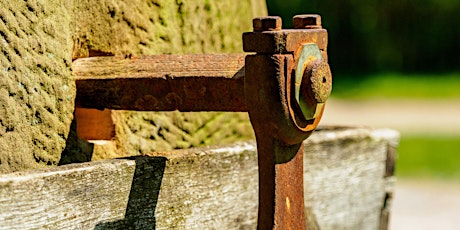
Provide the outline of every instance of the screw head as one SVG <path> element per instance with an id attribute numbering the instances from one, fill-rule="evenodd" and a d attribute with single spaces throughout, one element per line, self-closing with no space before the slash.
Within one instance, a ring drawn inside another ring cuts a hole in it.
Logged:
<path id="1" fill-rule="evenodd" d="M 253 19 L 253 28 L 254 32 L 271 31 L 276 31 L 281 30 L 282 24 L 281 18 L 278 16 L 267 16 L 265 17 L 258 17 Z"/>
<path id="2" fill-rule="evenodd" d="M 317 14 L 306 14 L 302 15 L 297 15 L 293 17 L 293 25 L 295 29 L 320 29 L 322 28 L 321 23 L 321 16 Z"/>

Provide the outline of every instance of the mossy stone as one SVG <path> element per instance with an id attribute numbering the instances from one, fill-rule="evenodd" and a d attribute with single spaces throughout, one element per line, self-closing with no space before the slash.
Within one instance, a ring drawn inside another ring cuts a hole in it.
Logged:
<path id="1" fill-rule="evenodd" d="M 28 168 L 35 168 L 57 164 L 65 145 L 73 115 L 75 87 L 71 74 L 71 54 L 72 44 L 70 26 L 70 17 L 63 1 L 57 0 L 42 1 L 34 0 L 26 1 L 16 0 L 0 1 L 0 145 L 0 173 L 10 172 Z"/>
<path id="2" fill-rule="evenodd" d="M 73 58 L 104 55 L 139 55 L 201 53 L 229 53 L 242 52 L 242 32 L 252 31 L 252 17 L 267 15 L 265 2 L 261 0 L 231 1 L 204 1 L 200 0 L 184 1 L 158 1 L 134 0 L 129 2 L 117 0 L 104 0 L 102 1 L 82 1 L 74 6 L 73 24 L 75 29 L 73 36 L 74 43 Z M 113 111 L 112 116 L 115 122 L 117 154 L 97 153 L 97 147 L 92 159 L 100 159 L 107 155 L 116 156 L 137 155 L 157 151 L 163 151 L 207 145 L 228 143 L 253 138 L 253 132 L 246 113 L 218 113 L 214 112 L 194 113 Z"/>

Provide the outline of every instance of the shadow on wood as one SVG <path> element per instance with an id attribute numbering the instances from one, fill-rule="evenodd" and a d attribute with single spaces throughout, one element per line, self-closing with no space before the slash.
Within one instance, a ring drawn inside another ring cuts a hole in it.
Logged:
<path id="1" fill-rule="evenodd" d="M 257 218 L 257 190 L 258 186 L 256 146 L 254 142 L 243 142 L 230 145 L 213 146 L 160 153 L 154 155 L 65 165 L 54 168 L 27 171 L 0 175 L 0 229 L 178 229 L 255 229 Z M 320 129 L 304 142 L 304 175 L 305 207 L 307 215 L 307 224 L 325 229 L 387 229 L 393 188 L 395 179 L 392 175 L 399 134 L 393 130 L 343 127 Z"/>
<path id="2" fill-rule="evenodd" d="M 96 225 L 94 229 L 155 229 L 156 223 L 155 211 L 157 204 L 166 162 L 166 157 L 135 157 L 131 159 L 136 161 L 136 166 L 125 214 L 125 218 L 121 220 L 110 222 L 100 223 Z"/>

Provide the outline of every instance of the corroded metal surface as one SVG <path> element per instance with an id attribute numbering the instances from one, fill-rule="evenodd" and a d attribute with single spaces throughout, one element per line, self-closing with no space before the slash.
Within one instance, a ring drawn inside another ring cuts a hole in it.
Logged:
<path id="1" fill-rule="evenodd" d="M 253 30 L 257 32 L 266 31 L 276 31 L 281 29 L 282 25 L 281 20 L 279 17 L 275 16 L 265 16 L 267 17 L 262 17 L 254 18 L 253 23 Z"/>
<path id="2" fill-rule="evenodd" d="M 244 76 L 244 54 L 215 54 L 211 55 L 159 55 L 127 58 L 121 57 L 102 57 L 78 59 L 73 63 L 73 67 L 77 89 L 76 106 L 86 108 L 110 109 L 148 111 L 170 111 L 174 110 L 187 111 L 247 111 L 243 92 Z"/>
<path id="3" fill-rule="evenodd" d="M 314 14 L 305 14 L 303 15 L 295 15 L 293 18 L 293 27 L 296 29 L 320 29 L 322 28 L 321 23 L 321 19 L 320 15 Z"/>
<path id="4" fill-rule="evenodd" d="M 304 43 L 316 43 L 321 50 L 326 50 L 328 41 L 327 36 L 327 31 L 324 29 L 312 29 L 306 34 L 304 29 L 284 29 L 277 31 L 265 31 L 261 33 L 243 33 L 243 48 L 245 52 L 272 53 L 284 53 L 297 52 L 298 45 Z"/>
<path id="5" fill-rule="evenodd" d="M 310 43 L 302 46 L 301 54 L 298 59 L 295 74 L 295 97 L 296 101 L 299 105 L 305 119 L 312 119 L 319 115 L 318 113 L 321 112 L 324 105 L 331 92 L 332 86 L 332 75 L 328 64 L 324 59 L 316 44 Z"/>
<path id="6" fill-rule="evenodd" d="M 258 229 L 306 229 L 304 200 L 302 143 L 316 128 L 321 118 L 326 100 L 330 93 L 332 81 L 327 61 L 327 31 L 321 28 L 321 21 L 319 15 L 301 15 L 293 18 L 297 29 L 281 30 L 281 17 L 267 17 L 255 18 L 253 22 L 254 32 L 243 33 L 243 47 L 246 52 L 257 52 L 252 55 L 161 55 L 137 58 L 106 57 L 77 60 L 73 66 L 77 81 L 77 96 L 76 103 L 78 107 L 150 111 L 166 111 L 170 110 L 191 111 L 248 111 L 257 138 L 259 173 L 259 196 Z M 301 56 L 306 43 L 312 43 L 316 50 L 315 55 Z M 314 109 L 311 116 L 302 111 L 302 103 Z"/>
<path id="7" fill-rule="evenodd" d="M 306 229 L 303 183 L 303 167 L 301 143 L 313 132 L 322 116 L 325 101 L 329 95 L 331 87 L 331 78 L 329 68 L 320 50 L 326 51 L 327 37 L 325 30 L 320 29 L 320 20 L 309 21 L 309 16 L 301 17 L 304 21 L 296 22 L 297 27 L 314 29 L 263 31 L 259 28 L 254 28 L 254 32 L 244 33 L 243 38 L 243 44 L 245 51 L 257 52 L 256 54 L 247 56 L 245 64 L 245 95 L 251 121 L 256 135 L 258 150 L 259 178 L 259 194 L 258 229 Z M 304 52 L 305 47 L 314 47 L 316 52 Z M 257 24 L 263 24 L 264 18 L 257 18 Z M 307 110 L 312 110 L 312 114 L 305 114 L 305 106 Z M 272 22 L 274 17 L 265 19 Z M 316 43 L 309 46 L 304 43 Z M 277 19 L 281 25 L 281 18 Z M 303 27 L 312 25 L 316 27 Z"/>

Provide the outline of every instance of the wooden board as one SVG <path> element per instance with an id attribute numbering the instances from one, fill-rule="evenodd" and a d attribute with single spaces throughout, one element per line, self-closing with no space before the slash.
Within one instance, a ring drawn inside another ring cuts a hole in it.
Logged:
<path id="1" fill-rule="evenodd" d="M 152 154 L 147 156 L 125 159 L 107 160 L 63 166 L 48 170 L 42 170 L 0 175 L 0 229 L 124 229 L 128 228 L 149 229 L 255 229 L 257 210 L 257 171 L 256 148 L 254 142 L 245 142 L 226 146 L 218 146 Z M 341 128 L 315 132 L 305 143 L 305 192 L 308 225 L 328 229 L 378 229 L 386 224 L 380 216 L 388 214 L 391 195 L 391 176 L 386 173 L 392 161 L 387 156 L 397 144 L 398 134 L 390 130 L 375 130 L 356 128 Z"/>
<path id="2" fill-rule="evenodd" d="M 306 209 L 310 209 L 313 215 L 310 219 L 316 219 L 321 229 L 379 229 L 379 225 L 385 225 L 389 219 L 380 221 L 382 213 L 389 211 L 392 194 L 393 171 L 388 168 L 394 168 L 395 149 L 399 139 L 398 135 L 395 131 L 382 129 L 378 130 L 342 128 L 334 128 L 329 131 L 318 131 L 306 141 L 307 145 L 304 156 L 304 177 L 305 203 Z"/>

